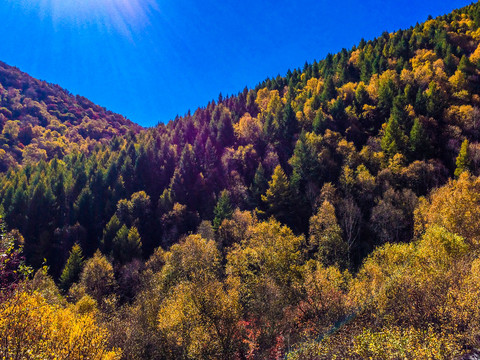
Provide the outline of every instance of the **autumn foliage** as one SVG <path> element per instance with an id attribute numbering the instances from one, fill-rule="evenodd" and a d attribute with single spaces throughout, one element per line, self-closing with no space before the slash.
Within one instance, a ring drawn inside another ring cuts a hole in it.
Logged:
<path id="1" fill-rule="evenodd" d="M 231 96 L 222 97 L 154 129 L 142 129 L 127 120 L 55 86 L 34 79 L 16 69 L 0 63 L 0 210 L 5 226 L 0 243 L 0 349 L 4 358 L 182 359 L 453 359 L 480 349 L 480 275 L 480 182 L 480 7 L 478 3 L 403 30 L 382 35 L 316 61 Z"/>

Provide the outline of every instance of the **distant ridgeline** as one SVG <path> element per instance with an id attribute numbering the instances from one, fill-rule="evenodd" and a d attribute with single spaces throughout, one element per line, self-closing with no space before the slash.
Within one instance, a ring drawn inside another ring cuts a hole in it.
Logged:
<path id="1" fill-rule="evenodd" d="M 385 358 L 449 358 L 475 346 L 480 329 L 480 315 L 463 291 L 480 295 L 475 255 L 480 238 L 480 186 L 476 178 L 480 173 L 480 7 L 478 3 L 404 30 L 382 36 L 290 72 L 233 96 L 219 98 L 194 112 L 151 129 L 142 129 L 118 115 L 2 64 L 0 68 L 0 121 L 2 125 L 0 165 L 5 172 L 0 178 L 0 200 L 6 226 L 23 235 L 25 262 L 38 269 L 45 260 L 51 274 L 67 292 L 69 287 L 89 293 L 86 277 L 72 270 L 72 257 L 107 264 L 117 285 L 111 287 L 120 304 L 136 304 L 134 316 L 144 320 L 147 300 L 157 301 L 153 317 L 141 324 L 158 324 L 148 329 L 128 315 L 114 321 L 131 321 L 127 328 L 142 327 L 137 336 L 115 334 L 113 342 L 131 359 L 149 358 L 143 350 L 155 348 L 150 358 L 273 358 L 285 354 L 292 344 L 327 333 L 335 321 L 346 325 L 325 340 L 309 343 L 289 356 L 293 358 L 381 358 L 379 353 L 385 349 Z M 199 303 L 216 303 L 217 309 L 197 308 L 188 302 L 197 294 L 205 294 Z M 458 271 L 458 279 L 448 269 Z"/>
<path id="2" fill-rule="evenodd" d="M 67 153 L 76 152 L 90 153 L 98 143 L 102 143 L 118 135 L 125 135 L 130 130 L 134 132 L 141 130 L 139 126 L 134 124 L 120 115 L 112 113 L 81 96 L 73 96 L 57 85 L 53 85 L 33 78 L 15 68 L 0 61 L 0 126 L 2 130 L 0 137 L 0 171 L 4 171 L 10 167 L 19 164 L 35 164 L 42 160 L 49 160 L 55 157 L 62 159 Z"/>

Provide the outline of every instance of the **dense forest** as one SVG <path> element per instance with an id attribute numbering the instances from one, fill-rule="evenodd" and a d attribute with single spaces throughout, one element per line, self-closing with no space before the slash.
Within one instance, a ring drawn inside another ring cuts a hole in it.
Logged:
<path id="1" fill-rule="evenodd" d="M 480 6 L 479 2 L 435 19 L 367 41 L 264 82 L 235 96 L 220 96 L 205 107 L 147 130 L 86 100 L 0 63 L 0 171 L 0 209 L 2 216 L 0 251 L 0 349 L 1 358 L 187 359 L 453 359 L 480 350 L 480 136 Z"/>

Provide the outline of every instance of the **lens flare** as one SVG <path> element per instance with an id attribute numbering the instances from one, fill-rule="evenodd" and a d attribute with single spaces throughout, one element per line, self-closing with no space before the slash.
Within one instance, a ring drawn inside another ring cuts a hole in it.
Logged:
<path id="1" fill-rule="evenodd" d="M 139 31 L 149 24 L 149 20 L 153 12 L 159 12 L 157 0 L 32 0 L 19 0 L 25 8 L 36 7 L 44 18 L 50 18 L 54 24 L 65 24 L 66 21 L 71 25 L 81 28 L 88 26 L 95 26 L 102 31 L 113 32 L 111 31 L 119 32 L 126 36 L 130 37 L 135 31 Z"/>

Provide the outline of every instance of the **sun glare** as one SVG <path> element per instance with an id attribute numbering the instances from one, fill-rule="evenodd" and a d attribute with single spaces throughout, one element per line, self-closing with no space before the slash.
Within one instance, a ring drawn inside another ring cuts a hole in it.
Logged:
<path id="1" fill-rule="evenodd" d="M 67 21 L 72 25 L 82 27 L 90 25 L 95 25 L 101 30 L 121 32 L 124 35 L 130 36 L 134 31 L 139 30 L 149 23 L 149 19 L 152 11 L 158 11 L 157 0 L 34 0 L 33 3 L 35 3 L 42 16 L 51 18 L 54 23 L 63 23 Z M 32 0 L 21 0 L 27 8 L 32 6 Z"/>

